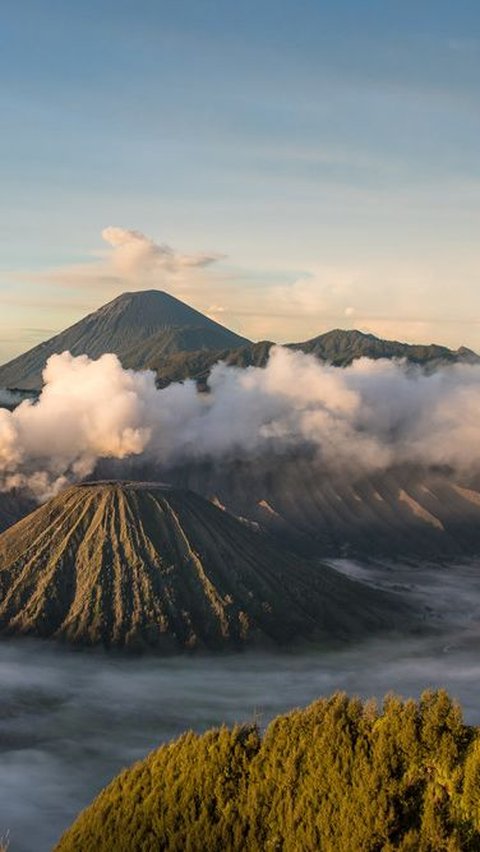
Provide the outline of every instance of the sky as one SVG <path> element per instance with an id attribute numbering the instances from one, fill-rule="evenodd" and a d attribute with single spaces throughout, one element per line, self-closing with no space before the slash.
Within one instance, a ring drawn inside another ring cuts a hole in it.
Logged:
<path id="1" fill-rule="evenodd" d="M 158 286 L 252 339 L 303 340 L 333 327 L 354 328 L 404 340 L 480 348 L 480 5 L 477 0 L 401 0 L 222 0 L 82 0 L 82 4 L 51 0 L 3 0 L 0 39 L 0 360 L 6 360 L 38 343 L 124 291 Z"/>

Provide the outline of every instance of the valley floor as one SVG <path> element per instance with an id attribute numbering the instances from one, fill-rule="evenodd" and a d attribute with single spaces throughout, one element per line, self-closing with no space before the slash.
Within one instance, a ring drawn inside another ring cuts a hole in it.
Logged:
<path id="1" fill-rule="evenodd" d="M 150 749 L 190 728 L 200 731 L 219 724 L 255 719 L 263 725 L 279 713 L 339 689 L 365 697 L 394 691 L 405 696 L 418 696 L 426 687 L 445 687 L 462 702 L 466 722 L 480 723 L 479 689 L 480 677 L 480 561 L 451 565 L 364 564 L 342 561 L 333 563 L 340 569 L 382 586 L 402 587 L 425 611 L 425 636 L 381 638 L 341 650 L 282 653 L 246 653 L 235 655 L 126 658 L 116 654 L 72 652 L 45 642 L 26 640 L 0 642 L 0 832 L 10 829 L 11 852 L 47 852 L 81 807 L 89 803 L 103 785 L 123 767 L 146 754 Z"/>

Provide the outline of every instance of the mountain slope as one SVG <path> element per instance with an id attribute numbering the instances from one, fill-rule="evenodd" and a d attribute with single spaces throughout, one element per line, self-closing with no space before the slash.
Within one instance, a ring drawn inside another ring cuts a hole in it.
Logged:
<path id="1" fill-rule="evenodd" d="M 165 332 L 170 332 L 170 345 L 163 339 L 163 348 L 173 352 L 175 345 L 185 348 L 233 348 L 249 343 L 246 339 L 232 332 L 185 304 L 164 292 L 151 290 L 123 294 L 57 335 L 0 367 L 0 387 L 41 388 L 41 374 L 49 355 L 67 350 L 75 355 L 86 354 L 94 359 L 106 352 L 113 352 L 122 359 L 128 355 L 128 366 L 138 370 L 145 366 L 144 348 L 151 337 L 154 349 Z M 179 342 L 175 343 L 175 334 L 179 335 Z M 140 347 L 136 356 L 136 347 Z"/>
<path id="2" fill-rule="evenodd" d="M 219 326 L 215 328 L 200 326 L 183 326 L 179 327 L 170 327 L 155 333 L 128 349 L 121 357 L 123 367 L 134 369 L 153 369 L 152 365 L 161 360 L 181 352 L 184 356 L 191 352 L 201 352 L 208 356 L 211 351 L 225 350 L 230 351 L 233 333 Z"/>
<path id="3" fill-rule="evenodd" d="M 340 367 L 347 366 L 357 359 L 363 357 L 374 359 L 385 358 L 389 359 L 400 358 L 428 369 L 434 369 L 447 364 L 460 363 L 480 363 L 479 355 L 464 347 L 454 350 L 434 344 L 428 345 L 414 345 L 393 341 L 383 340 L 372 335 L 353 330 L 334 330 L 307 341 L 289 344 L 285 344 L 286 348 L 314 355 L 319 360 Z M 249 343 L 238 348 L 213 351 L 169 351 L 165 348 L 151 348 L 146 357 L 145 366 L 155 371 L 160 386 L 165 386 L 174 381 L 182 381 L 188 378 L 206 381 L 212 368 L 217 362 L 222 361 L 229 365 L 243 368 L 249 366 L 264 367 L 268 360 L 270 348 L 275 344 L 269 341 L 262 341 L 257 343 Z"/>
<path id="4" fill-rule="evenodd" d="M 356 359 L 363 357 L 374 359 L 385 358 L 404 358 L 411 363 L 416 363 L 421 365 L 458 362 L 479 363 L 480 357 L 470 350 L 464 347 L 457 350 L 451 350 L 447 347 L 434 344 L 426 345 L 401 343 L 397 341 L 383 340 L 372 334 L 366 334 L 356 330 L 335 329 L 304 342 L 288 344 L 289 348 L 311 354 L 336 366 L 346 366 Z"/>
<path id="5" fill-rule="evenodd" d="M 277 541 L 298 552 L 319 557 L 402 558 L 449 559 L 480 554 L 480 482 L 460 479 L 447 471 L 402 466 L 364 476 L 335 476 L 322 470 L 321 464 L 306 453 L 280 457 L 276 455 L 234 462 L 186 464 L 168 472 L 170 481 L 180 488 L 189 489 L 215 500 L 232 513 L 257 523 Z M 110 474 L 108 464 L 104 472 Z"/>
<path id="6" fill-rule="evenodd" d="M 162 650 L 201 647 L 213 648 L 234 647 L 253 641 L 286 643 L 298 638 L 346 638 L 392 624 L 399 603 L 381 593 L 351 581 L 326 566 L 311 565 L 278 549 L 270 540 L 193 493 L 175 491 L 162 485 L 125 483 L 94 483 L 70 488 L 0 535 L 0 630 L 7 633 L 51 636 L 75 643 L 126 647 L 153 646 Z"/>
<path id="7" fill-rule="evenodd" d="M 35 509 L 37 504 L 35 500 L 20 488 L 0 492 L 0 533 L 17 522 Z"/>
<path id="8" fill-rule="evenodd" d="M 206 382 L 213 366 L 221 361 L 230 366 L 245 368 L 249 366 L 264 367 L 268 360 L 270 348 L 275 344 L 268 341 L 254 342 L 235 349 L 209 350 L 181 351 L 165 353 L 152 352 L 145 363 L 145 367 L 152 370 L 156 373 L 158 386 L 163 387 L 172 382 L 194 379 L 200 382 Z"/>

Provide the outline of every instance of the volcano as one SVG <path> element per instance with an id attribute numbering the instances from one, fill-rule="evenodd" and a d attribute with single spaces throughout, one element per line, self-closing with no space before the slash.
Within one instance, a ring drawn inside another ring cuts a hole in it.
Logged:
<path id="1" fill-rule="evenodd" d="M 95 359 L 108 352 L 117 355 L 125 368 L 136 370 L 152 369 L 160 386 L 190 378 L 206 382 L 213 365 L 220 361 L 236 367 L 265 366 L 273 343 L 269 341 L 252 342 L 230 330 L 167 293 L 155 290 L 124 293 L 70 327 L 0 367 L 0 390 L 16 389 L 12 406 L 17 405 L 23 393 L 39 391 L 42 386 L 42 373 L 49 356 L 67 351 L 76 356 L 84 354 Z M 454 350 L 434 344 L 415 345 L 385 340 L 354 330 L 335 329 L 303 342 L 286 344 L 287 348 L 313 355 L 319 360 L 342 368 L 361 357 L 399 359 L 419 365 L 431 371 L 448 364 L 460 363 L 477 364 L 480 358 L 476 353 L 464 347 Z"/>
<path id="2" fill-rule="evenodd" d="M 163 485 L 125 482 L 100 482 L 71 487 L 0 535 L 0 630 L 4 633 L 60 638 L 75 644 L 136 648 L 155 647 L 164 651 L 182 648 L 235 648 L 247 643 L 285 644 L 297 639 L 341 640 L 393 625 L 399 601 L 347 578 L 327 566 L 310 563 L 277 548 L 271 540 L 194 493 L 179 491 Z"/>
<path id="3" fill-rule="evenodd" d="M 123 294 L 60 333 L 0 367 L 0 387 L 30 389 L 39 389 L 42 385 L 42 372 L 49 357 L 53 354 L 69 351 L 74 355 L 85 354 L 92 358 L 97 358 L 107 352 L 116 354 L 124 365 L 133 369 L 144 369 L 154 352 L 166 356 L 178 351 L 219 350 L 244 346 L 249 341 L 224 327 L 167 293 L 155 290 L 147 290 Z"/>

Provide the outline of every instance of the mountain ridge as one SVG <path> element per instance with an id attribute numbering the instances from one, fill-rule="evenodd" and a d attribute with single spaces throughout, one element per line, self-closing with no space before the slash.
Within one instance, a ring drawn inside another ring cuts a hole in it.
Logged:
<path id="1" fill-rule="evenodd" d="M 254 343 L 219 324 L 169 294 L 156 290 L 125 292 L 53 337 L 0 366 L 0 387 L 38 392 L 42 385 L 42 371 L 49 355 L 67 350 L 74 355 L 85 354 L 94 359 L 108 351 L 116 354 L 125 368 L 137 370 L 150 369 L 155 372 L 160 386 L 192 378 L 205 383 L 214 364 L 222 360 L 232 367 L 265 366 L 274 342 L 267 340 Z M 448 364 L 459 363 L 480 364 L 480 356 L 463 345 L 456 350 L 437 344 L 411 344 L 385 339 L 354 329 L 333 329 L 305 341 L 283 344 L 288 349 L 314 355 L 318 360 L 340 367 L 348 366 L 358 358 L 396 358 L 431 369 Z"/>
<path id="2" fill-rule="evenodd" d="M 333 329 L 305 342 L 280 344 L 288 349 L 313 355 L 320 361 L 338 367 L 346 367 L 358 359 L 364 357 L 376 360 L 383 358 L 405 360 L 409 363 L 432 370 L 442 366 L 459 363 L 480 364 L 480 356 L 466 347 L 459 347 L 456 351 L 437 344 L 410 344 L 386 340 L 355 330 Z M 151 354 L 144 365 L 155 372 L 160 386 L 165 386 L 172 382 L 193 378 L 205 384 L 213 366 L 220 361 L 229 365 L 243 368 L 249 366 L 264 367 L 268 360 L 270 349 L 277 344 L 271 341 L 265 340 L 232 349 L 212 351 L 167 352 Z"/>
<path id="3" fill-rule="evenodd" d="M 338 366 L 347 366 L 358 357 L 366 357 L 377 359 L 385 357 L 390 358 L 405 358 L 412 363 L 418 363 L 423 364 L 438 361 L 451 362 L 464 361 L 478 363 L 480 358 L 476 353 L 464 346 L 454 350 L 440 344 L 410 344 L 398 341 L 380 338 L 371 333 L 362 332 L 357 329 L 333 329 L 303 342 L 287 344 L 288 348 L 300 350 L 306 354 L 314 354 L 321 359 Z"/>

